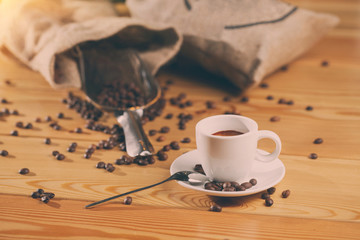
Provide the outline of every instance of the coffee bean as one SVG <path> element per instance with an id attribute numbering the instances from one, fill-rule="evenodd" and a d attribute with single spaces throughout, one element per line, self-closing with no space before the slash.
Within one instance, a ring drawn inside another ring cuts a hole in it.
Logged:
<path id="1" fill-rule="evenodd" d="M 274 192 L 275 194 L 276 188 L 274 187 L 270 187 L 272 188 L 267 189 L 268 194 L 272 195 Z"/>
<path id="2" fill-rule="evenodd" d="M 6 150 L 1 150 L 0 153 L 0 155 L 6 157 L 4 156 L 8 156 L 8 151 Z"/>
<path id="3" fill-rule="evenodd" d="M 113 172 L 115 169 L 116 168 L 112 165 L 114 164 L 108 163 L 107 163 L 105 167 L 105 169 L 109 172 Z"/>
<path id="4" fill-rule="evenodd" d="M 244 102 L 244 103 L 249 101 L 249 98 L 245 96 L 241 98 L 240 101 L 240 102 Z"/>
<path id="5" fill-rule="evenodd" d="M 160 133 L 168 133 L 170 130 L 170 128 L 166 126 L 164 128 L 163 126 L 160 130 Z"/>
<path id="6" fill-rule="evenodd" d="M 131 205 L 132 203 L 132 197 L 129 196 L 123 199 L 125 200 L 123 201 L 125 205 Z"/>
<path id="7" fill-rule="evenodd" d="M 323 143 L 323 139 L 321 138 L 317 138 L 312 142 L 315 144 L 319 144 Z"/>
<path id="8" fill-rule="evenodd" d="M 82 129 L 80 128 L 75 128 L 74 132 L 77 133 L 82 133 Z"/>
<path id="9" fill-rule="evenodd" d="M 49 138 L 45 138 L 44 143 L 48 145 L 51 144 L 51 139 Z"/>
<path id="10" fill-rule="evenodd" d="M 278 116 L 274 116 L 270 118 L 271 123 L 272 122 L 276 122 L 280 121 L 280 117 Z"/>
<path id="11" fill-rule="evenodd" d="M 155 163 L 155 159 L 152 155 L 147 157 L 149 158 L 147 160 L 149 164 L 154 164 Z"/>
<path id="12" fill-rule="evenodd" d="M 201 164 L 196 164 L 194 168 L 194 171 L 205 175 L 205 173 Z"/>
<path id="13" fill-rule="evenodd" d="M 281 67 L 280 70 L 283 71 L 287 71 L 288 69 L 288 65 L 285 65 Z"/>
<path id="14" fill-rule="evenodd" d="M 172 113 L 168 113 L 165 117 L 165 119 L 172 119 L 173 118 L 173 114 Z"/>
<path id="15" fill-rule="evenodd" d="M 270 198 L 270 197 L 269 193 L 265 192 L 267 193 L 262 193 L 261 198 L 263 199 Z"/>
<path id="16" fill-rule="evenodd" d="M 322 67 L 326 67 L 329 66 L 329 62 L 325 60 L 323 61 L 322 61 L 321 65 Z"/>
<path id="17" fill-rule="evenodd" d="M 191 139 L 187 137 L 184 138 L 180 141 L 183 143 L 190 143 L 191 141 Z"/>
<path id="18" fill-rule="evenodd" d="M 46 118 L 45 116 L 45 121 L 48 122 L 52 121 L 52 120 L 51 116 L 47 116 Z"/>
<path id="19" fill-rule="evenodd" d="M 294 101 L 292 100 L 290 100 L 285 103 L 288 105 L 293 105 L 294 103 Z"/>
<path id="20" fill-rule="evenodd" d="M 271 95 L 269 95 L 265 98 L 268 100 L 273 100 L 275 98 Z"/>
<path id="21" fill-rule="evenodd" d="M 308 111 L 312 111 L 313 109 L 313 107 L 311 106 L 307 106 L 306 109 Z"/>
<path id="22" fill-rule="evenodd" d="M 319 156 L 315 153 L 311 153 L 308 157 L 308 158 L 313 159 L 317 159 L 318 157 Z"/>
<path id="23" fill-rule="evenodd" d="M 159 136 L 156 140 L 156 141 L 161 142 L 165 140 L 165 137 L 163 136 Z"/>
<path id="24" fill-rule="evenodd" d="M 177 141 L 173 141 L 170 143 L 170 147 L 174 150 L 179 150 L 180 148 L 179 143 Z"/>
<path id="25" fill-rule="evenodd" d="M 163 145 L 162 151 L 168 151 L 172 148 L 171 147 L 170 145 L 165 145 L 164 147 Z"/>
<path id="26" fill-rule="evenodd" d="M 151 129 L 153 130 L 149 130 L 149 136 L 153 136 L 156 135 L 157 131 L 158 130 Z"/>
<path id="27" fill-rule="evenodd" d="M 45 203 L 48 203 L 50 199 L 48 196 L 45 195 L 41 197 L 41 201 Z"/>
<path id="28" fill-rule="evenodd" d="M 5 82 L 5 84 L 10 85 L 12 84 L 10 80 L 8 79 L 6 79 Z"/>
<path id="29" fill-rule="evenodd" d="M 211 101 L 206 101 L 206 106 L 208 109 L 212 109 L 216 108 L 216 106 L 215 102 Z"/>
<path id="30" fill-rule="evenodd" d="M 158 160 L 163 161 L 167 160 L 168 159 L 168 155 L 163 151 L 158 151 L 157 154 Z"/>
<path id="31" fill-rule="evenodd" d="M 180 100 L 182 100 L 182 99 L 186 98 L 186 94 L 184 93 L 180 93 L 177 98 Z"/>
<path id="32" fill-rule="evenodd" d="M 33 127 L 34 126 L 30 123 L 27 124 L 23 127 L 26 129 L 32 129 Z"/>
<path id="33" fill-rule="evenodd" d="M 266 198 L 265 201 L 265 206 L 269 207 L 273 205 L 273 200 L 269 197 L 270 198 Z"/>
<path id="34" fill-rule="evenodd" d="M 229 96 L 225 96 L 223 99 L 224 102 L 228 102 L 231 101 L 231 97 Z"/>
<path id="35" fill-rule="evenodd" d="M 30 171 L 28 168 L 23 168 L 19 170 L 19 174 L 24 175 L 28 174 Z"/>
<path id="36" fill-rule="evenodd" d="M 253 185 L 249 182 L 245 182 L 240 185 L 244 187 L 247 189 L 251 188 Z"/>
<path id="37" fill-rule="evenodd" d="M 172 79 L 168 79 L 166 82 L 167 85 L 172 85 L 174 83 Z"/>
<path id="38" fill-rule="evenodd" d="M 289 197 L 290 194 L 290 190 L 284 190 L 282 193 L 282 197 L 285 198 Z"/>
<path id="39" fill-rule="evenodd" d="M 209 210 L 213 212 L 221 212 L 222 211 L 222 207 L 216 204 L 213 204 L 211 205 Z"/>
<path id="40" fill-rule="evenodd" d="M 2 101 L 0 102 L 5 104 L 9 102 L 4 98 L 2 98 L 1 100 Z"/>
<path id="41" fill-rule="evenodd" d="M 77 150 L 75 148 L 69 147 L 67 149 L 68 152 L 75 152 Z"/>
<path id="42" fill-rule="evenodd" d="M 231 186 L 232 187 L 227 187 L 222 189 L 222 191 L 227 191 L 231 192 L 236 191 L 236 188 L 235 188 Z"/>
<path id="43" fill-rule="evenodd" d="M 43 194 L 44 192 L 44 190 L 43 189 L 39 189 L 36 191 L 40 194 Z"/>
<path id="44" fill-rule="evenodd" d="M 55 196 L 55 194 L 51 192 L 44 192 L 43 194 L 49 198 L 49 199 L 53 199 Z"/>
<path id="45" fill-rule="evenodd" d="M 14 115 L 19 115 L 19 112 L 16 110 L 12 110 L 11 114 Z"/>
<path id="46" fill-rule="evenodd" d="M 14 130 L 9 134 L 13 136 L 18 136 L 18 131 L 17 130 Z"/>
<path id="47" fill-rule="evenodd" d="M 91 153 L 85 153 L 84 156 L 85 159 L 90 159 L 92 155 Z"/>
<path id="48" fill-rule="evenodd" d="M 56 156 L 60 153 L 59 152 L 55 150 L 55 151 L 52 152 L 53 157 L 54 156 Z"/>
<path id="49" fill-rule="evenodd" d="M 278 100 L 278 104 L 286 104 L 287 101 L 283 98 L 281 98 Z"/>
<path id="50" fill-rule="evenodd" d="M 41 118 L 37 117 L 36 119 L 35 117 L 35 122 L 38 123 L 42 122 L 41 121 Z"/>
<path id="51" fill-rule="evenodd" d="M 56 125 L 53 126 L 53 129 L 56 130 L 61 130 L 61 126 L 56 124 Z"/>
<path id="52" fill-rule="evenodd" d="M 137 163 L 138 165 L 143 166 L 148 165 L 148 161 L 145 159 L 139 159 Z"/>
<path id="53" fill-rule="evenodd" d="M 270 86 L 266 83 L 262 83 L 258 86 L 261 88 L 267 88 Z"/>
<path id="54" fill-rule="evenodd" d="M 64 115 L 61 111 L 59 114 L 58 112 L 57 118 L 61 119 L 64 118 Z"/>
<path id="55" fill-rule="evenodd" d="M 232 187 L 236 188 L 240 186 L 241 185 L 237 182 L 230 182 Z"/>
<path id="56" fill-rule="evenodd" d="M 10 112 L 8 108 L 4 108 L 2 111 L 3 114 L 8 115 L 10 114 Z"/>
<path id="57" fill-rule="evenodd" d="M 244 191 L 247 189 L 242 185 L 238 185 L 240 186 L 235 187 L 236 191 Z"/>
<path id="58" fill-rule="evenodd" d="M 186 125 L 185 124 L 183 125 L 179 125 L 178 129 L 181 130 L 182 130 L 186 129 Z"/>
<path id="59" fill-rule="evenodd" d="M 187 105 L 188 107 L 193 105 L 193 102 L 191 100 L 187 100 L 185 103 L 186 107 Z"/>
<path id="60" fill-rule="evenodd" d="M 65 159 L 65 155 L 60 153 L 56 155 L 56 159 L 60 161 L 64 160 Z"/>
<path id="61" fill-rule="evenodd" d="M 257 184 L 257 180 L 255 179 L 251 179 L 249 182 L 253 185 L 251 186 L 255 186 Z"/>
<path id="62" fill-rule="evenodd" d="M 74 148 L 78 147 L 77 146 L 77 144 L 78 143 L 75 142 L 71 143 L 69 147 Z"/>
<path id="63" fill-rule="evenodd" d="M 224 182 L 222 185 L 223 188 L 228 188 L 232 186 L 233 185 L 229 182 Z"/>
<path id="64" fill-rule="evenodd" d="M 41 197 L 41 194 L 40 193 L 36 191 L 37 192 L 33 192 L 31 196 L 32 198 L 36 199 Z"/>

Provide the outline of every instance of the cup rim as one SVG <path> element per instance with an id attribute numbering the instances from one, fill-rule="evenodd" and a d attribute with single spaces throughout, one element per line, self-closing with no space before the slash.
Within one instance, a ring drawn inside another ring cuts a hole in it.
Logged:
<path id="1" fill-rule="evenodd" d="M 199 133 L 207 137 L 213 138 L 216 139 L 233 139 L 238 138 L 245 137 L 250 134 L 254 132 L 254 130 L 249 130 L 249 131 L 239 135 L 231 136 L 219 136 L 204 132 L 205 131 L 200 131 L 201 126 L 199 125 L 202 124 L 207 120 L 214 118 L 214 119 L 219 118 L 225 118 L 223 117 L 229 118 L 233 118 L 242 119 L 247 121 L 254 126 L 251 127 L 255 128 L 256 131 L 258 131 L 258 125 L 256 121 L 250 118 L 244 116 L 225 114 L 221 114 L 219 115 L 215 115 L 207 117 L 204 118 L 197 122 L 195 129 L 197 133 Z"/>

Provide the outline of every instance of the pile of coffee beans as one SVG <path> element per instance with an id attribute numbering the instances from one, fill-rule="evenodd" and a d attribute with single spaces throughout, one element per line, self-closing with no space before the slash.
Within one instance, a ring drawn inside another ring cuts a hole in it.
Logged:
<path id="1" fill-rule="evenodd" d="M 41 199 L 39 200 L 45 203 L 49 203 L 48 202 L 55 197 L 55 194 L 51 192 L 44 192 L 44 190 L 42 189 L 38 189 L 38 190 L 32 193 L 31 196 L 32 198 L 37 199 Z"/>
<path id="2" fill-rule="evenodd" d="M 145 166 L 150 164 L 154 164 L 155 163 L 155 159 L 153 155 L 140 156 L 140 155 L 133 157 L 135 158 L 124 155 L 122 157 L 116 160 L 115 159 L 115 164 L 118 165 L 129 165 L 133 163 L 141 166 Z"/>
<path id="3" fill-rule="evenodd" d="M 224 191 L 229 192 L 240 191 L 244 191 L 256 185 L 257 184 L 257 180 L 256 179 L 252 179 L 248 182 L 245 182 L 240 184 L 237 182 L 220 182 L 214 181 L 205 183 L 204 187 L 206 190 L 217 191 Z"/>

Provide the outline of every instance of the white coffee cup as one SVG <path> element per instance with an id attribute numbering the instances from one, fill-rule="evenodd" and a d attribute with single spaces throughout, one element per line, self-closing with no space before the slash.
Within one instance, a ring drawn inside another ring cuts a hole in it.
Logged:
<path id="1" fill-rule="evenodd" d="M 249 174 L 252 169 L 253 161 L 260 161 L 269 162 L 275 160 L 279 156 L 281 149 L 281 142 L 279 136 L 272 131 L 264 130 L 258 130 L 258 124 L 253 120 L 246 117 L 235 115 L 217 115 L 201 119 L 196 126 L 196 142 L 201 164 L 206 174 L 211 180 L 224 182 L 227 181 L 236 181 L 240 182 L 249 181 Z M 257 150 L 258 141 L 264 138 L 270 138 L 275 142 L 276 146 L 274 151 L 269 154 L 264 154 Z M 220 131 L 227 131 L 229 130 L 237 131 L 244 134 L 229 136 L 219 136 L 213 134 Z"/>

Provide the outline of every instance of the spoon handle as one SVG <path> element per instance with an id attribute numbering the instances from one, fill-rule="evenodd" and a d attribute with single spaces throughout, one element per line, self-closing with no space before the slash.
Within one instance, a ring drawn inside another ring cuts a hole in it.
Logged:
<path id="1" fill-rule="evenodd" d="M 87 205 L 86 204 L 85 208 L 90 208 L 97 205 L 114 199 L 130 194 L 147 189 L 161 184 L 166 182 L 170 180 L 172 180 L 175 178 L 170 177 L 160 182 L 144 187 L 140 188 L 124 193 L 107 198 Z"/>

